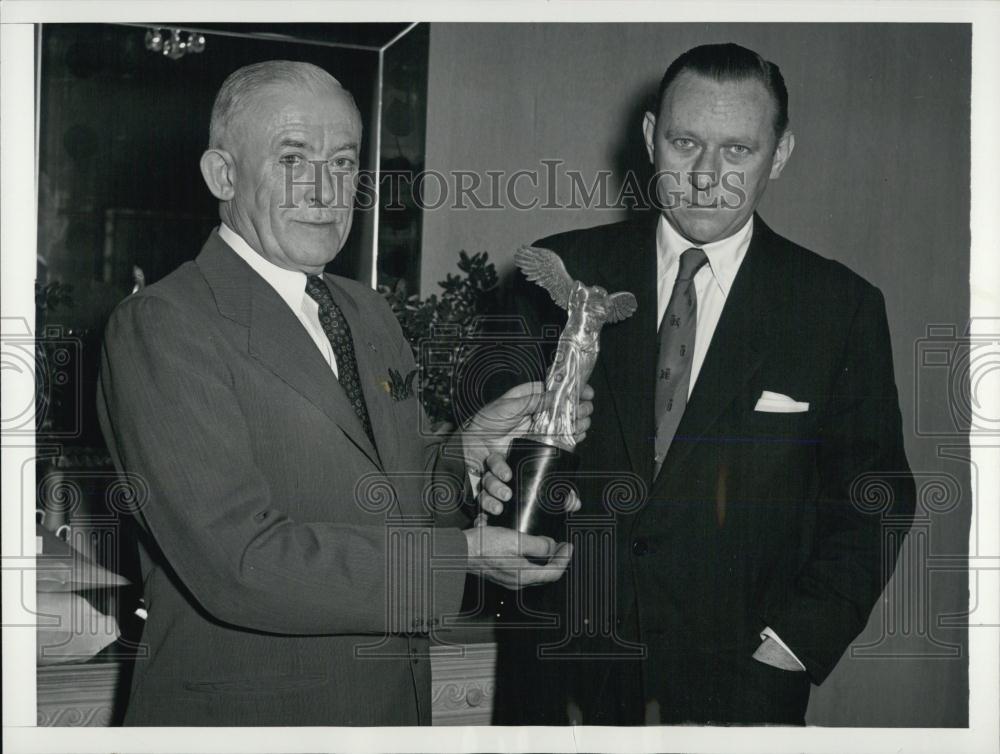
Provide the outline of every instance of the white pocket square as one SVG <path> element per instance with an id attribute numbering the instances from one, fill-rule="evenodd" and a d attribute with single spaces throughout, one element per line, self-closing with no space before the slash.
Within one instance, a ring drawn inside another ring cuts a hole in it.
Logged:
<path id="1" fill-rule="evenodd" d="M 805 412 L 809 410 L 809 403 L 796 401 L 786 395 L 764 390 L 761 394 L 754 408 L 757 412 L 790 413 Z"/>

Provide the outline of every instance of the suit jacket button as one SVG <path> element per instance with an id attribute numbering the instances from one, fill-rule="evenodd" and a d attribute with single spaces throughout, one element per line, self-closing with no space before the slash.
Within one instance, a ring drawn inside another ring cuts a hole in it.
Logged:
<path id="1" fill-rule="evenodd" d="M 635 538 L 632 543 L 632 551 L 635 556 L 641 557 L 647 554 L 648 550 L 648 544 L 646 540 L 642 538 Z"/>

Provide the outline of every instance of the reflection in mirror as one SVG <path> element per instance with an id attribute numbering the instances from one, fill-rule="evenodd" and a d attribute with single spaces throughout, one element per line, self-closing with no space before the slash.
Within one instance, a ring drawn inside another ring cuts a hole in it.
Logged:
<path id="1" fill-rule="evenodd" d="M 422 212 L 415 199 L 418 184 L 414 179 L 424 170 L 427 99 L 429 24 L 420 22 L 384 50 L 381 97 L 380 148 L 379 162 L 381 195 L 378 230 L 377 285 L 393 288 L 402 282 L 409 293 L 417 293 L 420 279 Z"/>

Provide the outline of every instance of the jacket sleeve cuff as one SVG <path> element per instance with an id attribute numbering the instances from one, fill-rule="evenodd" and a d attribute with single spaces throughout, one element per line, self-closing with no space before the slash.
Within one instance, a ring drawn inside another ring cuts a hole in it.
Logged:
<path id="1" fill-rule="evenodd" d="M 468 566 L 467 540 L 462 530 L 455 528 L 431 528 L 420 532 L 420 544 L 412 538 L 408 546 L 397 547 L 397 554 L 412 553 L 415 558 L 402 557 L 392 558 L 399 566 L 400 582 L 407 584 L 408 589 L 399 591 L 403 601 L 395 612 L 400 618 L 400 623 L 395 625 L 395 631 L 402 633 L 430 633 L 443 627 L 446 618 L 460 613 Z M 425 569 L 425 578 L 415 579 L 416 569 Z"/>

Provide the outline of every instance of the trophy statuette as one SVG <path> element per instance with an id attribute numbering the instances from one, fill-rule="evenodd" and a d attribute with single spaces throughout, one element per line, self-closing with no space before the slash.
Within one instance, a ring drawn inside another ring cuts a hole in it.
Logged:
<path id="1" fill-rule="evenodd" d="M 628 292 L 609 293 L 599 286 L 588 286 L 571 278 L 558 254 L 548 249 L 526 246 L 515 252 L 515 263 L 527 279 L 543 287 L 558 306 L 567 311 L 568 320 L 559 338 L 554 359 L 545 379 L 546 392 L 554 392 L 555 398 L 550 407 L 541 409 L 533 416 L 528 436 L 514 438 L 507 457 L 513 476 L 510 485 L 513 494 L 496 523 L 527 534 L 550 536 L 558 541 L 563 538 L 565 515 L 561 508 L 553 511 L 553 504 L 562 504 L 562 500 L 546 500 L 547 482 L 574 473 L 579 465 L 579 457 L 573 452 L 576 444 L 574 429 L 581 392 L 592 374 L 599 351 L 599 336 L 603 326 L 625 320 L 637 310 L 636 296 Z"/>

